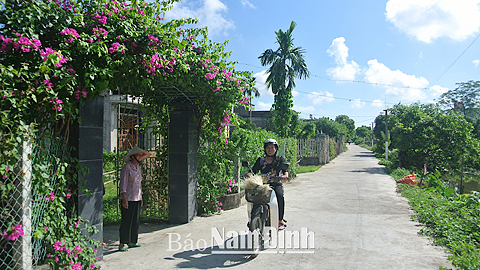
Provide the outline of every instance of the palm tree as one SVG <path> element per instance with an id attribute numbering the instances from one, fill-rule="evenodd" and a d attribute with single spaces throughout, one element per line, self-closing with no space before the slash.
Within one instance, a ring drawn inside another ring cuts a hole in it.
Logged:
<path id="1" fill-rule="evenodd" d="M 259 98 L 261 95 L 258 89 L 254 86 L 251 87 L 247 87 L 245 90 L 245 97 L 248 97 L 249 99 L 249 109 L 248 107 L 250 121 L 251 121 L 252 115 L 251 110 L 252 112 L 252 105 L 251 101 L 253 97 Z M 255 85 L 255 82 L 256 78 L 254 77 L 249 77 L 248 80 L 249 80 L 251 85 Z"/>
<path id="2" fill-rule="evenodd" d="M 285 32 L 281 30 L 275 31 L 277 43 L 279 44 L 278 50 L 266 49 L 259 58 L 261 62 L 262 66 L 271 65 L 268 71 L 269 74 L 266 81 L 268 87 L 270 87 L 275 96 L 273 107 L 273 122 L 277 133 L 284 137 L 293 135 L 291 120 L 294 112 L 290 109 L 293 107 L 293 101 L 292 90 L 295 86 L 295 78 L 308 78 L 310 73 L 303 57 L 305 50 L 300 47 L 294 47 L 292 33 L 296 25 L 295 21 L 292 21 L 289 29 Z"/>

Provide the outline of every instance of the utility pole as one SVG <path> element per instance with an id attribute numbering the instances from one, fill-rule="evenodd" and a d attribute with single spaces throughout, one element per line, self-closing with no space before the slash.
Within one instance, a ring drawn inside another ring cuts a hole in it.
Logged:
<path id="1" fill-rule="evenodd" d="M 388 161 L 388 117 L 387 110 L 383 110 L 385 111 L 385 160 Z"/>
<path id="2" fill-rule="evenodd" d="M 371 135 L 371 145 L 373 148 L 374 142 L 374 132 L 373 134 L 374 128 L 374 122 L 372 122 L 371 127 L 371 132 L 372 130 Z"/>

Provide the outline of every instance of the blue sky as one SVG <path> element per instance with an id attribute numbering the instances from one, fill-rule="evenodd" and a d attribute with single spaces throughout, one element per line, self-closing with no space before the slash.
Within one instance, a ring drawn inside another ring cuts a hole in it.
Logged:
<path id="1" fill-rule="evenodd" d="M 269 110 L 273 101 L 273 94 L 264 84 L 268 67 L 262 67 L 258 58 L 266 49 L 277 49 L 275 31 L 288 29 L 292 20 L 298 24 L 293 32 L 294 45 L 306 49 L 305 60 L 311 74 L 310 78 L 303 80 L 297 79 L 294 93 L 294 110 L 300 113 L 300 118 L 325 117 L 333 118 L 344 113 L 354 120 L 357 127 L 362 125 L 371 126 L 376 116 L 397 103 L 408 104 L 418 101 L 424 103 L 435 102 L 443 92 L 456 88 L 456 83 L 480 79 L 480 43 L 478 39 L 480 27 L 480 0 L 393 0 L 385 1 L 371 0 L 367 1 L 349 0 L 326 1 L 242 0 L 181 0 L 165 15 L 166 19 L 192 17 L 199 18 L 199 27 L 208 26 L 210 39 L 220 42 L 229 39 L 227 50 L 233 52 L 230 60 L 240 61 L 236 69 L 252 71 L 257 80 L 257 87 L 263 96 L 252 100 L 256 110 Z"/>

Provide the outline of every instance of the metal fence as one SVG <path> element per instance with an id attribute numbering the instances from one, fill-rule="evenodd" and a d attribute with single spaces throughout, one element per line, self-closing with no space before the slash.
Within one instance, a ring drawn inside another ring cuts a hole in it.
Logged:
<path id="1" fill-rule="evenodd" d="M 140 213 L 141 217 L 156 220 L 168 220 L 168 207 L 169 203 L 168 182 L 167 159 L 162 157 L 166 150 L 162 137 L 158 130 L 157 123 L 145 123 L 145 114 L 142 110 L 139 99 L 127 96 L 122 96 L 117 106 L 117 146 L 118 152 L 130 150 L 133 146 L 137 146 L 154 154 L 149 158 L 142 162 L 142 179 L 143 199 L 144 203 Z M 117 186 L 117 198 L 120 199 L 119 188 L 120 173 L 123 165 L 122 158 L 118 154 L 117 159 L 115 179 Z M 121 203 L 117 203 L 117 212 Z"/>
<path id="2" fill-rule="evenodd" d="M 48 184 L 54 187 L 58 177 L 54 173 L 57 169 L 58 161 L 63 160 L 67 155 L 66 141 L 59 139 L 53 139 L 47 135 L 41 137 L 30 134 L 25 134 L 21 146 L 10 153 L 2 153 L 1 162 L 13 157 L 18 162 L 9 169 L 7 174 L 3 176 L 0 203 L 0 269 L 30 269 L 34 266 L 42 264 L 46 255 L 46 243 L 41 239 L 34 239 L 33 234 L 38 228 L 42 221 L 47 203 L 45 199 L 46 195 L 39 192 L 40 185 Z M 49 177 L 43 177 L 46 173 Z"/>

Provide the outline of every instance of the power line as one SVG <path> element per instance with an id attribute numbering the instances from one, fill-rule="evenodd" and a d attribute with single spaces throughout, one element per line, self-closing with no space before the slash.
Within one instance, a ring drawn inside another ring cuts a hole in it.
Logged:
<path id="1" fill-rule="evenodd" d="M 446 74 L 453 66 L 463 55 L 477 40 L 480 36 L 480 33 L 461 54 L 445 69 L 433 82 L 428 85 L 432 85 L 432 86 Z"/>
<path id="2" fill-rule="evenodd" d="M 427 87 L 421 87 L 401 86 L 389 84 L 386 84 L 370 82 L 359 80 L 347 80 L 333 79 L 327 78 L 313 74 L 310 76 L 329 81 L 338 82 L 345 82 L 360 83 L 373 85 L 391 87 L 398 88 L 413 89 L 426 90 L 429 88 Z M 237 64 L 240 64 L 257 68 L 261 69 L 265 68 L 263 67 L 257 66 L 245 63 L 240 62 Z"/>
<path id="3" fill-rule="evenodd" d="M 312 95 L 320 96 L 333 99 L 347 100 L 350 102 L 352 101 L 357 102 L 361 102 L 372 103 L 375 101 L 370 101 L 353 98 L 347 98 L 337 97 L 325 95 L 315 92 L 308 92 L 297 90 L 294 91 L 305 94 Z M 383 104 L 388 104 L 393 105 L 397 103 L 385 103 L 387 102 L 379 101 Z M 256 83 L 261 84 L 265 86 L 268 86 L 264 83 L 260 82 L 256 82 Z"/>

